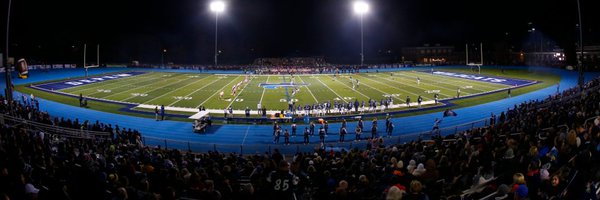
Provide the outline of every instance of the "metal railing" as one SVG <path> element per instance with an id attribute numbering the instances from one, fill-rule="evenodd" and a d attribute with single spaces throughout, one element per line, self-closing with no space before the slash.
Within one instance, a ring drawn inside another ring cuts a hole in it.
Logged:
<path id="1" fill-rule="evenodd" d="M 589 122 L 596 119 L 600 117 L 600 115 L 598 116 L 591 117 L 589 118 L 584 121 L 584 125 L 586 129 L 590 127 L 587 127 L 587 124 L 589 124 Z"/>
<path id="2" fill-rule="evenodd" d="M 3 114 L 0 114 L 0 123 L 10 126 L 21 126 L 31 131 L 37 131 L 51 134 L 55 134 L 70 138 L 88 139 L 105 140 L 111 139 L 109 133 L 105 132 L 94 131 L 78 129 L 69 128 L 46 124 L 12 116 Z"/>
<path id="3" fill-rule="evenodd" d="M 345 142 L 327 142 L 323 144 L 319 143 L 316 136 L 311 136 L 311 143 L 307 144 L 291 143 L 288 145 L 282 143 L 276 144 L 267 142 L 260 144 L 255 143 L 251 144 L 232 144 L 195 142 L 191 141 L 175 140 L 164 138 L 146 136 L 142 136 L 142 141 L 144 145 L 156 146 L 160 145 L 161 148 L 176 149 L 198 152 L 216 151 L 223 152 L 236 152 L 242 154 L 259 154 L 267 152 L 270 153 L 275 149 L 285 153 L 308 152 L 318 149 L 333 150 L 340 150 L 344 149 L 348 150 L 354 148 L 364 149 L 368 146 L 369 140 L 363 139 L 359 141 L 349 140 L 347 139 L 354 139 L 354 134 L 347 134 Z M 387 146 L 397 144 L 418 140 L 425 140 L 434 135 L 438 135 L 438 132 L 427 131 L 399 135 L 395 132 L 396 135 L 391 137 L 383 137 L 383 145 Z M 440 128 L 439 134 L 443 136 L 455 134 L 476 128 L 485 127 L 489 125 L 488 119 L 483 119 L 444 128 Z M 568 131 L 570 130 L 566 124 L 540 129 L 540 132 L 547 131 L 553 128 Z M 337 138 L 338 134 L 331 134 L 328 136 Z M 586 122 L 595 119 L 595 117 L 586 120 Z M 294 137 L 303 138 L 302 134 Z M 509 135 L 517 135 L 522 133 L 515 133 Z M 365 136 L 371 134 L 362 134 Z"/>
<path id="4" fill-rule="evenodd" d="M 537 108 L 543 108 L 547 107 L 556 103 L 561 103 L 559 102 L 567 101 L 571 100 L 575 98 L 580 98 L 583 93 L 586 93 L 590 91 L 596 91 L 600 90 L 600 85 L 599 85 L 589 88 L 588 88 L 582 91 L 578 91 L 574 94 L 572 94 L 566 97 L 562 97 L 562 95 L 560 98 L 548 101 L 541 104 L 537 105 Z"/>
<path id="5" fill-rule="evenodd" d="M 176 149 L 197 152 L 217 151 L 222 152 L 236 152 L 242 154 L 258 154 L 267 152 L 271 153 L 274 149 L 278 149 L 283 153 L 309 152 L 318 149 L 333 150 L 352 149 L 354 148 L 365 149 L 371 141 L 367 139 L 363 139 L 359 141 L 347 140 L 344 142 L 327 142 L 322 144 L 316 141 L 316 137 L 311 137 L 312 143 L 308 144 L 291 143 L 290 145 L 282 144 L 265 143 L 261 144 L 236 144 L 208 143 L 188 141 L 146 136 L 142 136 L 142 144 L 150 146 L 159 146 L 166 149 Z M 41 131 L 46 133 L 57 134 L 69 138 L 90 139 L 103 140 L 110 139 L 110 134 L 106 132 L 101 132 L 61 127 L 32 121 L 6 115 L 0 115 L 0 122 L 10 126 L 23 126 L 32 131 Z M 443 136 L 455 134 L 475 128 L 489 126 L 488 119 L 483 119 L 444 128 L 440 128 L 439 132 L 426 131 L 392 136 L 393 137 L 383 137 L 383 142 L 382 144 L 386 146 L 423 139 L 424 140 L 429 139 L 430 136 L 439 134 Z M 569 127 L 565 125 L 550 127 L 553 128 L 564 128 L 568 131 Z M 348 134 L 345 139 L 354 139 L 354 134 Z M 336 134 L 330 134 L 329 137 L 340 137 Z M 587 123 L 597 117 L 593 117 L 586 120 Z M 548 130 L 549 128 L 539 130 L 541 131 Z M 365 133 L 363 136 L 370 135 Z M 304 137 L 300 135 L 296 137 Z"/>
<path id="6" fill-rule="evenodd" d="M 363 149 L 367 147 L 370 140 L 364 138 L 371 135 L 363 132 L 363 139 L 358 141 L 353 140 L 356 135 L 347 133 L 345 142 L 326 142 L 322 144 L 318 142 L 318 136 L 310 136 L 311 143 L 305 144 L 296 142 L 304 136 L 300 135 L 291 138 L 291 141 L 297 141 L 289 144 L 290 145 L 283 144 L 283 136 L 278 144 L 267 142 L 263 143 L 241 144 L 206 143 L 171 139 L 147 136 L 142 136 L 142 143 L 146 145 L 170 149 L 177 149 L 195 152 L 217 151 L 222 152 L 236 152 L 242 154 L 250 154 L 272 152 L 275 148 L 282 152 L 291 153 L 312 151 L 316 149 L 337 150 L 358 148 Z M 379 134 L 383 139 L 383 145 L 390 146 L 388 145 L 400 144 L 421 139 L 430 139 L 429 136 L 440 134 L 444 136 L 458 133 L 475 128 L 483 127 L 489 125 L 488 119 L 483 119 L 444 128 L 440 128 L 438 132 L 427 131 L 412 133 L 398 135 L 398 131 L 394 132 L 395 136 L 389 137 L 385 137 L 383 131 Z M 337 139 L 340 135 L 336 134 L 329 134 L 328 138 L 333 137 Z"/>
<path id="7" fill-rule="evenodd" d="M 311 143 L 307 144 L 291 143 L 290 145 L 269 143 L 257 144 L 234 144 L 212 143 L 205 143 L 146 136 L 142 136 L 142 144 L 152 146 L 161 146 L 161 148 L 186 150 L 196 152 L 216 151 L 225 152 L 238 152 L 241 154 L 249 154 L 269 152 L 278 149 L 283 152 L 289 153 L 294 152 L 303 152 L 312 151 L 316 149 L 336 150 L 358 148 L 362 149 L 366 148 L 371 141 L 367 139 L 356 141 L 347 139 L 354 139 L 354 134 L 348 134 L 345 142 L 326 142 L 322 144 L 318 142 L 317 137 L 311 137 Z M 0 114 L 0 123 L 10 126 L 21 126 L 31 131 L 37 131 L 46 133 L 59 135 L 68 138 L 104 140 L 108 140 L 112 139 L 110 133 L 78 129 L 69 128 L 46 124 L 4 114 Z M 422 139 L 432 135 L 431 131 L 413 133 L 398 135 L 397 130 L 392 137 L 383 137 L 383 145 L 390 145 Z M 455 134 L 463 131 L 488 125 L 488 120 L 484 119 L 445 128 L 440 128 L 439 134 L 444 135 Z M 336 134 L 331 134 L 327 137 L 340 137 Z M 365 133 L 362 137 L 366 137 L 371 134 Z M 300 135 L 296 137 L 304 137 Z M 379 135 L 382 136 L 382 131 Z"/>

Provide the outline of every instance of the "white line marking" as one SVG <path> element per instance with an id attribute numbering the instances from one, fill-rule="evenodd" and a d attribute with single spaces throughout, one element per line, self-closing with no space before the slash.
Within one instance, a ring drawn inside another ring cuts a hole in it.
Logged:
<path id="1" fill-rule="evenodd" d="M 347 101 L 341 96 L 332 89 L 318 78 L 316 78 L 318 81 L 330 90 L 335 94 L 342 100 L 347 103 L 349 101 Z"/>
<path id="2" fill-rule="evenodd" d="M 346 87 L 351 88 L 349 89 L 353 90 L 358 93 L 367 98 L 372 98 L 368 96 L 353 88 L 343 83 L 340 83 Z M 348 79 L 352 81 L 353 80 L 348 77 Z"/>
<path id="3" fill-rule="evenodd" d="M 165 86 L 152 89 L 149 91 L 144 92 L 147 94 L 148 94 L 157 90 L 166 88 L 173 85 L 177 84 L 181 82 L 186 81 L 192 78 L 186 78 L 188 79 L 184 79 L 177 81 L 174 83 L 169 84 Z M 126 101 L 133 98 L 138 97 L 137 96 L 133 96 L 133 95 L 123 100 L 124 101 Z"/>
<path id="4" fill-rule="evenodd" d="M 116 89 L 126 87 L 131 85 L 129 84 L 123 84 L 123 85 L 115 87 L 107 88 L 107 89 L 111 90 L 111 91 Z M 139 81 L 131 84 L 135 84 L 144 82 L 159 79 L 157 78 L 147 78 L 149 79 L 144 79 L 141 81 Z M 94 95 L 102 92 L 99 91 L 97 91 L 89 94 L 85 94 L 85 96 L 89 96 Z M 98 86 L 93 87 L 95 88 L 91 88 L 91 89 L 100 88 L 102 86 L 108 86 L 106 85 L 100 85 Z M 86 90 L 80 90 L 82 91 L 78 91 L 70 92 L 71 93 L 81 93 Z"/>
<path id="5" fill-rule="evenodd" d="M 427 90 L 429 89 L 427 89 L 415 86 L 411 86 L 399 81 L 393 80 L 394 79 L 385 78 L 385 76 L 377 76 L 390 81 L 395 82 L 402 85 L 406 85 L 406 86 L 420 89 Z M 420 81 L 425 85 L 430 85 L 436 89 L 441 88 L 446 89 L 451 91 L 455 90 L 446 87 L 438 86 Z M 441 89 L 439 94 L 448 97 L 453 97 L 450 95 L 448 95 L 441 92 Z M 399 79 L 406 80 L 410 80 L 406 78 L 401 78 Z M 464 92 L 467 94 L 472 94 L 470 93 Z M 392 87 L 394 87 L 388 84 L 386 84 Z M 385 84 L 385 83 L 382 82 L 382 84 Z M 401 89 L 396 87 L 394 88 Z M 400 76 L 404 76 L 406 75 L 402 75 Z"/>
<path id="6" fill-rule="evenodd" d="M 259 104 L 261 104 L 262 107 L 262 102 L 266 89 L 267 88 L 263 87 L 263 91 L 260 99 Z M 267 80 L 266 83 L 270 82 L 269 81 L 269 78 L 272 76 L 267 76 Z"/>
<path id="7" fill-rule="evenodd" d="M 298 77 L 302 82 L 311 95 L 314 99 L 317 104 L 319 102 L 315 96 L 309 88 L 307 83 L 306 85 L 306 81 L 305 83 L 299 75 Z"/>
<path id="8" fill-rule="evenodd" d="M 402 91 L 404 91 L 410 94 L 417 95 L 415 96 L 420 96 L 420 95 L 410 92 L 407 90 L 406 90 L 392 86 L 385 83 L 383 83 L 379 81 L 372 79 L 368 78 L 366 79 L 370 79 L 370 80 L 381 84 L 386 85 L 389 87 L 393 87 L 398 89 Z M 432 99 L 422 96 L 424 100 L 425 99 L 430 99 L 430 100 Z M 418 87 L 412 87 L 414 88 L 418 88 L 424 90 L 426 90 Z"/>
<path id="9" fill-rule="evenodd" d="M 114 93 L 110 95 L 103 97 L 101 97 L 105 99 L 107 98 L 111 96 L 112 96 L 123 93 L 129 91 L 136 89 L 138 89 L 142 87 L 147 87 L 145 86 L 141 86 L 132 88 L 116 93 Z M 169 77 L 168 79 L 164 79 L 164 80 L 158 82 L 163 82 L 170 79 Z M 140 82 L 136 82 L 139 83 L 144 82 L 146 81 L 142 81 Z M 172 78 L 174 77 L 178 77 L 178 76 L 174 76 L 170 78 Z M 126 84 L 129 85 L 131 84 Z M 123 99 L 122 101 L 124 101 Z"/>
<path id="10" fill-rule="evenodd" d="M 361 85 L 364 85 L 380 92 L 384 94 L 390 94 L 388 93 L 373 87 L 363 82 L 361 82 Z M 404 102 L 405 101 L 400 98 L 395 96 L 394 96 L 392 96 L 392 97 Z M 407 93 L 412 94 L 417 96 L 419 95 L 406 91 Z M 367 78 L 365 79 L 369 79 L 369 80 L 371 79 Z M 404 89 L 403 91 L 405 91 Z"/>
<path id="11" fill-rule="evenodd" d="M 146 74 L 142 74 L 133 76 L 125 77 L 126 78 L 113 79 L 105 81 L 99 82 L 83 85 L 76 86 L 63 89 L 64 90 L 86 86 L 92 86 L 92 87 L 84 89 L 79 89 L 71 92 L 76 93 L 81 93 L 81 92 L 97 88 L 102 86 L 106 86 L 114 84 L 120 83 L 119 80 L 124 80 L 129 79 L 134 77 L 139 78 L 141 77 L 139 76 L 150 75 L 154 73 L 144 73 Z M 141 82 L 151 79 L 157 79 L 153 77 L 155 76 L 152 76 L 148 77 L 143 77 L 140 79 L 144 81 L 138 81 Z M 108 83 L 106 84 L 97 84 L 95 83 Z"/>
<path id="12" fill-rule="evenodd" d="M 213 81 L 205 85 L 204 86 L 197 89 L 186 95 L 185 97 L 188 97 L 197 92 L 203 89 L 208 86 L 209 86 L 215 82 L 220 80 L 222 79 L 218 78 Z M 171 106 L 184 99 L 182 98 L 183 99 L 179 99 L 168 105 L 169 106 Z"/>
<path id="13" fill-rule="evenodd" d="M 227 107 L 231 106 L 235 101 L 235 98 L 236 100 L 238 96 L 239 98 L 239 96 L 244 90 L 253 80 L 255 78 L 250 78 L 250 79 L 244 86 L 240 91 L 235 97 L 231 99 L 231 101 Z"/>
<path id="14" fill-rule="evenodd" d="M 430 85 L 434 87 L 437 87 L 449 90 L 452 91 L 457 89 L 455 88 L 450 88 L 432 84 L 436 81 L 431 80 L 427 79 L 423 79 L 422 81 L 421 79 L 421 84 L 428 85 Z M 415 78 L 401 73 L 394 73 L 394 75 L 399 75 L 394 77 L 396 77 L 400 78 L 400 79 L 410 81 L 411 78 Z M 384 77 L 386 76 L 381 76 L 385 79 L 402 84 L 410 87 L 414 87 L 398 81 L 387 78 Z M 456 85 L 445 83 L 441 83 L 438 78 L 437 80 L 437 83 L 437 84 L 441 84 L 450 85 L 456 87 Z M 450 80 L 443 80 L 446 81 L 452 81 Z M 447 96 L 448 95 L 442 94 L 443 95 Z M 402 77 L 398 77 L 398 76 L 402 76 Z M 427 82 L 431 82 L 431 83 L 427 83 Z M 418 87 L 416 88 L 420 88 L 420 89 L 422 88 Z M 404 77 L 407 77 L 405 78 L 401 78 Z M 437 78 L 437 77 L 433 77 L 436 78 Z M 484 90 L 479 90 L 482 91 Z M 470 94 L 472 93 L 467 93 Z"/>
<path id="15" fill-rule="evenodd" d="M 166 95 L 187 87 L 190 85 L 194 84 L 209 77 L 210 76 L 206 76 L 206 77 L 200 79 L 192 82 L 193 83 L 190 83 L 178 88 L 179 89 L 172 90 L 161 95 L 149 100 L 142 103 L 140 104 L 146 104 L 144 103 L 150 102 L 154 100 L 162 97 Z M 190 77 L 189 79 L 185 79 L 187 80 L 191 79 Z"/>
<path id="16" fill-rule="evenodd" d="M 219 91 L 223 90 L 226 87 L 240 77 L 241 76 L 238 76 L 235 78 L 227 84 L 222 87 L 222 88 L 218 90 L 214 93 L 208 98 L 197 106 L 194 108 L 197 108 L 202 105 L 209 100 L 214 96 L 219 93 Z"/>
<path id="17" fill-rule="evenodd" d="M 498 89 L 494 87 L 485 84 L 492 84 L 494 83 L 490 83 L 478 81 L 471 81 L 473 80 L 466 81 L 467 79 L 458 78 L 454 77 L 440 75 L 427 73 L 423 72 L 409 72 L 412 73 L 416 73 L 414 74 L 421 73 L 429 76 L 436 77 L 444 77 L 441 79 L 446 78 L 453 78 L 448 80 L 448 81 L 454 83 L 463 83 L 460 85 L 465 85 L 463 84 L 470 85 L 476 85 L 481 87 L 486 88 L 493 90 Z M 478 90 L 484 92 L 486 92 L 486 90 L 482 90 L 473 88 L 474 90 Z M 450 85 L 456 85 L 454 86 L 461 87 L 458 85 L 452 84 Z M 500 85 L 502 84 L 497 84 Z"/>
<path id="18" fill-rule="evenodd" d="M 243 140 L 241 144 L 243 147 L 244 144 L 249 131 L 250 126 L 248 126 L 247 131 L 246 129 L 245 134 Z"/>

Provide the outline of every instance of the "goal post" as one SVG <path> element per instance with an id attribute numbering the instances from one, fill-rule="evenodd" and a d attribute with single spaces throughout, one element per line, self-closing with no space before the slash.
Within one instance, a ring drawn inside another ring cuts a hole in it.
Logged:
<path id="1" fill-rule="evenodd" d="M 99 43 L 97 46 L 97 50 L 96 65 L 87 65 L 86 61 L 87 51 L 87 44 L 84 44 L 84 48 L 83 63 L 83 67 L 85 70 L 85 77 L 88 77 L 88 69 L 91 68 L 96 68 L 100 67 L 99 61 L 100 55 L 100 47 Z"/>
<path id="2" fill-rule="evenodd" d="M 469 61 L 469 45 L 467 44 L 465 44 L 465 55 L 466 53 L 465 61 L 466 65 L 470 67 L 473 72 L 473 67 L 477 67 L 477 70 L 480 75 L 481 71 L 481 66 L 482 66 L 484 62 L 483 51 L 483 44 L 481 43 L 480 42 L 479 55 L 480 58 L 478 63 Z"/>

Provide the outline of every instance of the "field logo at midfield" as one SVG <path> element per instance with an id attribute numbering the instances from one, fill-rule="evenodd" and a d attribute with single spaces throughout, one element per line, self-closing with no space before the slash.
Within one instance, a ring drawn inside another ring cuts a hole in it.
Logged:
<path id="1" fill-rule="evenodd" d="M 458 78 L 460 78 L 478 81 L 492 83 L 508 85 L 514 86 L 515 85 L 520 85 L 529 84 L 536 81 L 523 80 L 500 77 L 486 76 L 485 76 L 477 74 L 472 74 L 456 73 L 452 72 L 434 71 L 433 74 Z"/>
<path id="2" fill-rule="evenodd" d="M 284 87 L 282 88 L 289 87 L 295 87 L 306 86 L 309 84 L 301 83 L 261 83 L 260 82 L 259 87 L 262 87 L 266 89 L 276 89 L 280 87 Z"/>
<path id="3" fill-rule="evenodd" d="M 144 72 L 130 72 L 126 73 L 122 73 L 107 75 L 88 78 L 77 79 L 73 79 L 66 81 L 62 81 L 58 82 L 48 83 L 37 85 L 35 86 L 42 88 L 50 90 L 59 90 L 72 87 L 79 86 L 106 81 L 130 77 L 146 73 Z M 100 92 L 107 92 L 105 91 L 97 91 Z"/>

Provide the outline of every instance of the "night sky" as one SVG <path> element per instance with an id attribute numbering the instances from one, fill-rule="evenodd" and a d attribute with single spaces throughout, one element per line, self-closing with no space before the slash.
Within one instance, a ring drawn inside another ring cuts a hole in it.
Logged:
<path id="1" fill-rule="evenodd" d="M 208 10 L 209 1 L 187 0 L 118 0 L 41 1 L 37 0 L 13 0 L 11 24 L 11 55 L 28 58 L 33 61 L 50 63 L 63 62 L 81 62 L 83 44 L 88 43 L 88 57 L 95 57 L 95 44 L 101 44 L 102 63 L 127 63 L 133 60 L 138 60 L 143 63 L 160 63 L 162 49 L 167 49 L 166 60 L 178 64 L 212 64 L 214 45 L 214 31 L 215 15 Z M 484 42 L 484 46 L 507 42 L 517 50 L 533 37 L 527 30 L 535 26 L 536 33 L 570 51 L 574 50 L 577 39 L 577 9 L 575 0 L 501 0 L 467 0 L 448 1 L 434 0 L 372 0 L 370 12 L 365 16 L 365 52 L 367 62 L 374 62 L 382 56 L 393 62 L 400 55 L 402 47 L 430 44 L 454 45 L 460 48 L 466 43 Z M 225 13 L 219 16 L 219 49 L 224 50 L 220 58 L 220 63 L 249 63 L 256 57 L 306 56 L 324 56 L 333 62 L 344 63 L 356 62 L 360 51 L 360 34 L 359 17 L 352 12 L 352 1 L 342 0 L 228 0 Z M 585 43 L 599 44 L 600 12 L 593 10 L 598 8 L 598 0 L 581 0 L 582 6 Z M 5 25 L 7 0 L 2 0 L 1 24 Z M 4 50 L 4 27 L 2 31 L 2 53 Z"/>

